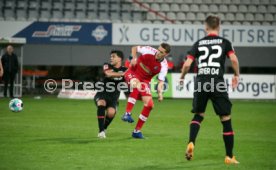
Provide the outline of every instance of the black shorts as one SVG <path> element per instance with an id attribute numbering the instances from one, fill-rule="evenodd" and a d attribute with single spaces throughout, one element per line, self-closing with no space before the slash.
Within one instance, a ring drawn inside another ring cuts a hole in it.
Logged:
<path id="1" fill-rule="evenodd" d="M 204 91 L 202 88 L 201 91 L 195 91 L 194 94 L 193 103 L 193 107 L 192 112 L 195 113 L 205 113 L 206 107 L 209 99 L 211 99 L 213 105 L 214 111 L 215 109 L 216 114 L 221 116 L 224 115 L 230 115 L 231 113 L 232 104 L 228 96 L 228 94 L 226 90 L 225 91 L 226 87 L 225 85 L 223 93 L 215 88 L 214 87 L 213 91 Z M 195 90 L 198 90 L 198 81 L 195 81 Z M 203 83 L 204 82 L 201 82 L 201 86 Z"/>
<path id="2" fill-rule="evenodd" d="M 119 104 L 118 100 L 118 96 L 112 95 L 108 93 L 99 93 L 99 92 L 95 95 L 94 100 L 96 105 L 97 105 L 97 101 L 100 100 L 105 100 L 106 104 L 106 108 L 111 107 L 115 109 L 116 111 Z"/>

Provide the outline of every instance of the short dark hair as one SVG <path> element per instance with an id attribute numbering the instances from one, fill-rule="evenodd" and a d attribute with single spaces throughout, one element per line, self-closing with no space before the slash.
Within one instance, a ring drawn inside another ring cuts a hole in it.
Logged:
<path id="1" fill-rule="evenodd" d="M 124 55 L 122 51 L 118 50 L 112 50 L 110 54 L 111 54 L 115 53 L 120 59 L 121 57 L 122 62 L 124 59 Z"/>
<path id="2" fill-rule="evenodd" d="M 166 53 L 170 53 L 171 49 L 171 46 L 169 44 L 165 43 L 161 43 L 161 45 L 160 46 L 166 50 Z"/>
<path id="3" fill-rule="evenodd" d="M 219 27 L 220 23 L 220 18 L 217 16 L 213 15 L 209 15 L 205 20 L 205 22 L 209 28 L 210 27 L 212 29 L 217 29 Z"/>

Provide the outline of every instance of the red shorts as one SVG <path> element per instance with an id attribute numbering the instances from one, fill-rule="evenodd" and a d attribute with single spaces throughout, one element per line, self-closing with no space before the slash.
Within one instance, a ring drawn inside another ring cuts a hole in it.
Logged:
<path id="1" fill-rule="evenodd" d="M 133 72 L 130 68 L 129 70 L 127 70 L 124 76 L 126 83 L 128 83 L 129 86 L 131 79 L 135 78 L 139 80 L 141 84 L 141 89 L 139 89 L 139 99 L 141 99 L 141 96 L 152 96 L 151 93 L 150 87 L 149 83 L 141 81 Z"/>
<path id="2" fill-rule="evenodd" d="M 151 93 L 150 87 L 149 83 L 141 82 L 141 88 L 139 92 L 140 96 L 152 96 Z"/>
<path id="3" fill-rule="evenodd" d="M 130 80 L 134 78 L 137 78 L 131 69 L 132 68 L 128 69 L 125 73 L 124 76 L 126 83 L 130 84 Z"/>

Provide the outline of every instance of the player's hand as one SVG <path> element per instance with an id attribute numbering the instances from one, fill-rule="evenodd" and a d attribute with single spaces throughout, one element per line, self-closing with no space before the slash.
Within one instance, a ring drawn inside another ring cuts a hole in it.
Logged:
<path id="1" fill-rule="evenodd" d="M 239 76 L 233 76 L 232 81 L 232 88 L 236 88 L 238 85 L 239 80 Z"/>
<path id="2" fill-rule="evenodd" d="M 134 57 L 131 61 L 131 65 L 134 66 L 136 65 L 137 61 L 136 57 L 135 59 Z"/>
<path id="3" fill-rule="evenodd" d="M 159 93 L 158 96 L 158 101 L 161 102 L 163 101 L 163 97 L 162 93 Z"/>
<path id="4" fill-rule="evenodd" d="M 1 69 L 0 71 L 0 77 L 4 76 L 3 75 L 3 71 Z"/>

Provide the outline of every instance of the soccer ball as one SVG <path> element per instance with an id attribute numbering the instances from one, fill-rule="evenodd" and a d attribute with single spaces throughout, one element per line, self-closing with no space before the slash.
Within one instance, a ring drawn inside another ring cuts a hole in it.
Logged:
<path id="1" fill-rule="evenodd" d="M 9 102 L 9 109 L 14 112 L 19 112 L 23 110 L 23 104 L 22 100 L 21 100 L 17 98 L 13 99 Z"/>

